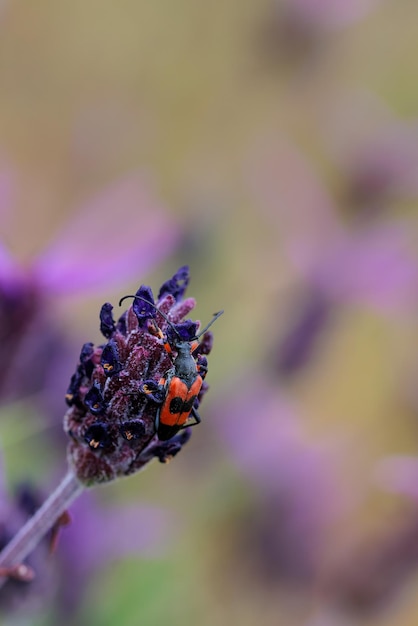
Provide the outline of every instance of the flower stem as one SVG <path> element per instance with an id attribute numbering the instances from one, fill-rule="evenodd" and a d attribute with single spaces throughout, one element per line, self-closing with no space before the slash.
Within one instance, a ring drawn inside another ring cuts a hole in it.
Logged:
<path id="1" fill-rule="evenodd" d="M 81 493 L 84 487 L 75 476 L 72 471 L 69 471 L 59 485 L 43 504 L 4 548 L 0 553 L 0 568 L 8 568 L 19 565 L 23 562 L 25 558 L 29 555 L 68 507 Z M 0 588 L 7 580 L 0 577 Z"/>

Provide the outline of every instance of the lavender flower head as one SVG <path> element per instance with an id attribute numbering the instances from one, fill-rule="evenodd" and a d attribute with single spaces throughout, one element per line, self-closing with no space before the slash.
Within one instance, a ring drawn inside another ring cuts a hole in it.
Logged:
<path id="1" fill-rule="evenodd" d="M 129 309 L 115 323 L 111 303 L 104 303 L 100 313 L 100 330 L 108 342 L 98 347 L 89 342 L 83 345 L 76 370 L 71 379 L 66 398 L 69 409 L 64 419 L 64 430 L 69 435 L 68 455 L 70 466 L 81 483 L 88 486 L 109 481 L 134 473 L 155 457 L 165 463 L 176 454 L 190 437 L 190 428 L 180 428 L 175 436 L 162 441 L 156 436 L 156 421 L 158 412 L 164 400 L 165 389 L 162 382 L 173 369 L 173 361 L 166 346 L 177 349 L 172 337 L 174 331 L 186 342 L 193 341 L 200 323 L 182 319 L 196 306 L 193 298 L 182 299 L 189 281 L 189 270 L 185 265 L 169 280 L 162 285 L 156 303 L 150 287 L 142 285 L 137 291 Z M 207 370 L 206 355 L 211 351 L 212 335 L 206 331 L 199 345 L 192 353 L 196 368 L 203 380 Z M 204 382 L 192 406 L 196 410 L 207 388 Z"/>

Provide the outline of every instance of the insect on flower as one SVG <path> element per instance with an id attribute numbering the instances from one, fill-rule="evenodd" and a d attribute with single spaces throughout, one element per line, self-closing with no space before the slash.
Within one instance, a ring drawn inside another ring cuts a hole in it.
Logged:
<path id="1" fill-rule="evenodd" d="M 224 311 L 219 311 L 198 335 L 195 331 L 196 324 L 187 322 L 177 328 L 153 303 L 141 296 L 135 295 L 128 295 L 120 300 L 119 305 L 127 298 L 138 299 L 155 308 L 165 320 L 174 334 L 164 342 L 165 349 L 170 355 L 174 349 L 178 353 L 173 362 L 173 366 L 158 383 L 152 380 L 144 382 L 140 390 L 161 405 L 157 413 L 155 424 L 159 440 L 164 441 L 170 439 L 180 430 L 186 427 L 200 423 L 201 419 L 194 405 L 200 392 L 207 369 L 207 358 L 196 353 L 196 359 L 193 355 L 200 345 L 198 339 L 206 333 L 209 328 Z M 160 329 L 156 328 L 158 335 L 162 338 L 163 334 Z M 189 423 L 190 415 L 196 421 Z M 191 332 L 193 336 L 186 336 Z"/>
<path id="2" fill-rule="evenodd" d="M 207 330 L 222 313 L 218 312 L 202 331 L 198 333 L 199 323 L 185 318 L 195 306 L 194 298 L 182 299 L 189 281 L 189 268 L 184 266 L 162 286 L 156 303 L 150 287 L 142 285 L 134 296 L 124 296 L 134 298 L 131 306 L 115 323 L 111 303 L 104 303 L 100 313 L 100 330 L 108 342 L 103 345 L 83 344 L 79 361 L 65 397 L 69 407 L 64 422 L 64 428 L 70 439 L 68 450 L 70 464 L 78 479 L 86 485 L 104 482 L 136 472 L 155 456 L 163 463 L 174 456 L 189 439 L 187 432 L 176 435 L 180 430 L 200 420 L 197 410 L 207 387 L 204 381 L 207 371 L 207 358 L 212 346 L 212 334 Z"/>

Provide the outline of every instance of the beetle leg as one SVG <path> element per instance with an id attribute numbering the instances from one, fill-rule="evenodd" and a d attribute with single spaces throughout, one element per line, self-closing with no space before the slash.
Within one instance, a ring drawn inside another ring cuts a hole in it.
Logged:
<path id="1" fill-rule="evenodd" d="M 187 422 L 182 426 L 181 430 L 185 428 L 193 426 L 198 424 L 201 423 L 201 418 L 197 410 L 193 407 L 191 411 Z M 188 420 L 193 419 L 196 421 L 191 422 Z"/>

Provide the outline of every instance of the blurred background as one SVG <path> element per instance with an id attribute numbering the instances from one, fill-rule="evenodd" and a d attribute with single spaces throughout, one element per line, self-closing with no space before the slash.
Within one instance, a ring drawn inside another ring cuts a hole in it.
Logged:
<path id="1" fill-rule="evenodd" d="M 215 342 L 207 380 L 211 388 L 201 408 L 202 424 L 194 430 L 191 442 L 168 467 L 155 463 L 143 473 L 83 495 L 71 509 L 72 525 L 63 530 L 53 559 L 38 549 L 36 585 L 16 587 L 0 597 L 4 623 L 48 626 L 59 623 L 95 626 L 180 624 L 260 626 L 416 625 L 418 617 L 418 322 L 418 147 L 416 57 L 418 50 L 418 7 L 409 0 L 228 0 L 214 5 L 186 0 L 153 2 L 74 0 L 70 3 L 0 0 L 0 436 L 3 472 L 0 513 L 2 542 L 65 472 L 65 439 L 61 432 L 65 392 L 84 341 L 101 342 L 97 315 L 104 300 L 114 303 L 144 282 L 157 290 L 181 265 L 190 264 L 192 280 L 187 294 L 197 297 L 196 317 L 206 323 L 220 307 L 226 312 L 214 327 Z"/>

